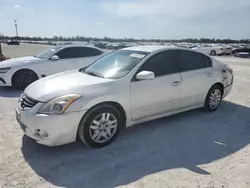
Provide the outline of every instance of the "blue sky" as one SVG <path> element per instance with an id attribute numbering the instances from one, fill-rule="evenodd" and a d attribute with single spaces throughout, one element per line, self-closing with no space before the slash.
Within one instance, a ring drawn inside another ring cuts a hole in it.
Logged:
<path id="1" fill-rule="evenodd" d="M 118 38 L 130 37 L 137 38 L 146 38 L 175 39 L 192 37 L 197 38 L 203 37 L 214 38 L 231 38 L 235 39 L 250 38 L 250 0 L 239 0 L 235 1 L 231 0 L 70 0 L 1 0 L 0 5 L 0 32 L 6 35 L 15 35 L 14 24 L 14 19 L 17 19 L 19 26 L 19 35 L 24 36 L 43 36 L 52 37 L 53 35 L 72 36 L 80 35 L 84 36 L 101 37 L 107 36 Z"/>

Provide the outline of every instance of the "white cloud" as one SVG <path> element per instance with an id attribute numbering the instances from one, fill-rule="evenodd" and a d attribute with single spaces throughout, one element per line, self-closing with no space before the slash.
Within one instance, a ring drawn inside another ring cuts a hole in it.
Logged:
<path id="1" fill-rule="evenodd" d="M 231 3 L 227 0 L 132 0 L 124 0 L 116 1 L 114 0 L 110 2 L 100 3 L 98 8 L 105 12 L 117 17 L 118 18 L 127 19 L 125 23 L 129 25 L 132 25 L 130 21 L 137 24 L 141 32 L 131 32 L 130 35 L 142 38 L 179 38 L 198 37 L 196 38 L 204 37 L 225 38 L 229 37 L 238 38 L 243 38 L 249 36 L 250 26 L 249 24 L 243 24 L 244 22 L 248 23 L 246 19 L 250 16 L 250 12 L 246 13 L 248 8 L 250 11 L 250 0 L 237 0 L 237 3 Z M 235 23 L 237 26 L 233 27 L 230 20 L 239 20 Z M 246 12 L 244 17 L 242 15 L 242 11 Z M 129 31 L 125 34 L 129 35 Z"/>
<path id="2" fill-rule="evenodd" d="M 1 12 L 0 11 L 0 16 L 4 16 L 6 14 Z"/>
<path id="3" fill-rule="evenodd" d="M 237 0 L 237 3 L 228 3 L 228 0 L 187 0 L 141 0 L 133 2 L 129 1 L 117 2 L 101 4 L 100 7 L 102 9 L 116 15 L 120 17 L 143 17 L 141 18 L 150 17 L 165 16 L 164 20 L 172 18 L 176 19 L 189 18 L 203 14 L 210 14 L 209 11 L 213 10 L 222 11 L 233 10 L 243 6 L 250 5 L 250 0 Z"/>
<path id="4" fill-rule="evenodd" d="M 103 22 L 97 22 L 97 26 L 98 25 L 102 26 L 106 24 Z"/>
<path id="5" fill-rule="evenodd" d="M 14 8 L 16 8 L 21 9 L 22 7 L 21 6 L 16 4 L 15 6 L 14 4 Z"/>

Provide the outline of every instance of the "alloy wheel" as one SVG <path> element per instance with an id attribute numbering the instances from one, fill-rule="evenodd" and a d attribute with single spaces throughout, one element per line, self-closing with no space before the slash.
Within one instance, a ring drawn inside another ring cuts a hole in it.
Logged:
<path id="1" fill-rule="evenodd" d="M 102 113 L 95 117 L 91 124 L 89 128 L 89 134 L 92 140 L 98 143 L 102 143 L 106 142 L 112 138 L 116 132 L 118 124 L 118 122 L 115 116 L 111 113 Z"/>
<path id="2" fill-rule="evenodd" d="M 219 105 L 221 101 L 221 93 L 220 89 L 214 89 L 213 92 L 212 91 L 209 99 L 209 105 L 211 109 L 216 109 Z"/>

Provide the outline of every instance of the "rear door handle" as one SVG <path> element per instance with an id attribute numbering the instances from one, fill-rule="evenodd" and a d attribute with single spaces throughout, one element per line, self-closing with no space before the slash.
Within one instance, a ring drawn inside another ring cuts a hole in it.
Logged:
<path id="1" fill-rule="evenodd" d="M 176 86 L 175 87 L 179 85 L 180 83 L 180 81 L 176 81 L 172 83 L 172 86 Z"/>

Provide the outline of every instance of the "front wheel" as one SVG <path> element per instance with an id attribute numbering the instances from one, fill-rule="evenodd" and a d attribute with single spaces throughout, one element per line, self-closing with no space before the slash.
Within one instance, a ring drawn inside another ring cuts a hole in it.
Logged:
<path id="1" fill-rule="evenodd" d="M 98 148 L 103 147 L 113 142 L 118 135 L 120 131 L 120 129 L 122 125 L 122 120 L 120 114 L 118 110 L 112 106 L 104 104 L 93 108 L 85 115 L 80 123 L 78 130 L 78 135 L 81 140 L 87 145 L 94 148 Z"/>
<path id="2" fill-rule="evenodd" d="M 223 97 L 222 94 L 222 88 L 218 85 L 213 86 L 211 89 L 210 89 L 208 93 L 204 104 L 204 108 L 208 111 L 212 112 L 216 110 L 219 106 L 221 104 L 222 98 Z"/>
<path id="3" fill-rule="evenodd" d="M 12 85 L 15 89 L 16 88 L 23 90 L 28 86 L 35 81 L 39 79 L 36 73 L 30 70 L 28 70 L 24 69 L 26 70 L 20 70 L 13 75 L 12 81 Z"/>

